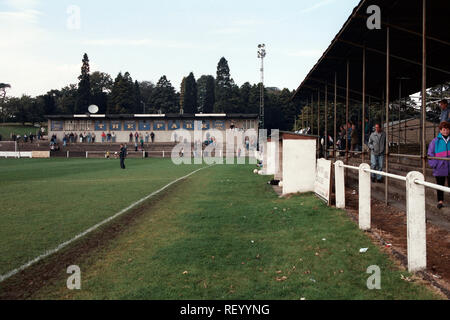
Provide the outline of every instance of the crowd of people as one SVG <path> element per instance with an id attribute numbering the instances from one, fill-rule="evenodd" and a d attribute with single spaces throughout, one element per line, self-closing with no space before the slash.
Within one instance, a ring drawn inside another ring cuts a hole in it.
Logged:
<path id="1" fill-rule="evenodd" d="M 26 132 L 22 137 L 20 134 L 11 133 L 10 136 L 10 140 L 13 141 L 21 142 L 26 143 L 32 143 L 37 140 L 41 140 L 42 139 L 42 135 L 40 131 L 38 131 L 37 135 L 34 134 L 30 132 L 27 136 Z M 1 142 L 1 137 L 0 140 Z"/>
<path id="2" fill-rule="evenodd" d="M 148 143 L 151 141 L 153 144 L 155 140 L 155 134 L 156 133 L 152 132 L 150 134 L 147 132 L 144 134 L 137 132 L 134 133 L 130 132 L 129 137 L 129 141 L 131 144 L 134 140 L 135 144 L 136 144 L 140 143 L 143 147 L 144 142 L 147 143 Z"/>
<path id="3" fill-rule="evenodd" d="M 77 134 L 73 132 L 67 133 L 66 131 L 62 139 L 63 147 L 69 144 L 80 143 L 99 143 L 97 142 L 106 143 L 116 143 L 117 139 L 115 132 L 101 132 L 99 139 L 95 132 L 85 132 Z M 155 138 L 155 134 L 151 131 L 150 135 L 147 131 L 144 136 L 142 133 L 137 132 L 135 133 L 130 133 L 129 138 L 130 136 L 129 143 L 135 142 L 135 146 L 138 147 L 138 145 L 142 148 L 144 147 L 144 143 L 154 142 Z"/>
<path id="4" fill-rule="evenodd" d="M 448 100 L 444 99 L 438 102 L 441 109 L 439 129 L 439 133 L 431 142 L 428 147 L 428 164 L 433 170 L 433 175 L 438 185 L 445 186 L 446 184 L 450 187 L 450 110 L 448 107 Z M 366 118 L 365 134 L 366 140 L 364 143 L 370 151 L 371 159 L 371 169 L 377 171 L 383 171 L 385 157 L 386 135 L 383 131 L 380 123 L 376 123 L 373 128 Z M 361 127 L 349 123 L 347 124 L 348 132 L 346 130 L 345 126 L 341 126 L 337 145 L 341 155 L 344 155 L 344 150 L 346 150 L 346 143 L 350 146 L 349 150 L 354 151 L 361 151 L 360 137 L 362 136 Z M 437 190 L 437 208 L 440 209 L 444 207 L 444 192 Z M 371 174 L 372 182 L 384 182 L 381 175 Z M 324 138 L 322 138 L 322 144 L 324 144 Z M 376 129 L 372 132 L 372 128 Z"/>
<path id="5" fill-rule="evenodd" d="M 95 132 L 86 132 L 78 134 L 73 132 L 69 132 L 71 133 L 64 133 L 64 135 L 62 141 L 64 146 L 65 146 L 70 143 L 72 144 L 75 143 L 94 143 L 98 142 Z M 101 135 L 101 142 L 113 142 L 113 144 L 116 140 L 116 136 L 114 132 L 106 134 L 104 131 Z"/>

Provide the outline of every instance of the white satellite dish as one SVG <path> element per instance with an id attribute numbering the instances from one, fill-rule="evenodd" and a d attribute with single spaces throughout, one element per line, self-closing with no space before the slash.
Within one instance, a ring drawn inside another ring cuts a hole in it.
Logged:
<path id="1" fill-rule="evenodd" d="M 95 105 L 91 105 L 88 107 L 88 111 L 92 114 L 96 114 L 99 110 L 99 107 Z"/>

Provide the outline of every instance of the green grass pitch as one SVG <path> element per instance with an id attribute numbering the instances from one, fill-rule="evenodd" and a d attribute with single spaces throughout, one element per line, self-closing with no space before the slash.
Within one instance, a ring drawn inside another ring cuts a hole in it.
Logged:
<path id="1" fill-rule="evenodd" d="M 217 165 L 204 169 L 170 187 L 145 203 L 136 218 L 122 230 L 90 251 L 74 257 L 72 263 L 80 266 L 82 273 L 82 290 L 71 291 L 66 288 L 67 273 L 64 267 L 54 270 L 55 274 L 39 288 L 22 296 L 31 299 L 302 299 L 436 299 L 436 295 L 423 285 L 402 280 L 401 275 L 410 276 L 407 272 L 399 270 L 346 215 L 343 211 L 328 207 L 312 195 L 298 195 L 280 199 L 266 183 L 269 178 L 252 174 L 252 165 Z M 200 168 L 200 166 L 174 166 L 169 159 L 131 159 L 126 162 L 127 170 L 120 170 L 118 160 L 77 159 L 23 160 L 0 160 L 0 188 L 2 208 L 0 215 L 0 274 L 4 274 L 83 231 L 174 180 Z M 370 275 L 365 271 L 373 264 L 381 268 L 381 290 L 368 290 L 366 283 Z M 9 296 L 8 290 L 21 280 L 21 273 L 0 284 L 0 299 Z M 137 210 L 131 210 L 123 219 L 132 218 Z M 71 250 L 87 239 L 83 239 L 71 245 Z M 96 230 L 85 238 L 96 239 Z M 364 255 L 359 252 L 359 248 L 370 248 Z M 58 259 L 59 253 L 47 260 Z"/>

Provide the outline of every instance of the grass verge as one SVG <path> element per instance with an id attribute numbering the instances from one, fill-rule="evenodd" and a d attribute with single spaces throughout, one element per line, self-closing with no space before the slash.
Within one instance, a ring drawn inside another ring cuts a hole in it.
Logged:
<path id="1" fill-rule="evenodd" d="M 327 207 L 312 195 L 298 195 L 285 199 L 279 199 L 265 182 L 267 178 L 251 174 L 251 166 L 216 166 L 200 172 L 171 188 L 149 206 L 143 214 L 124 230 L 101 247 L 87 255 L 74 256 L 70 263 L 79 265 L 82 271 L 82 290 L 73 292 L 66 288 L 67 273 L 65 269 L 58 270 L 54 278 L 32 295 L 33 299 L 260 299 L 278 299 L 295 300 L 303 298 L 310 300 L 319 299 L 434 299 L 439 298 L 422 284 L 401 280 L 402 276 L 409 277 L 408 273 L 400 270 L 348 218 L 345 212 Z M 369 290 L 366 284 L 370 274 L 366 273 L 368 266 L 377 265 L 381 270 L 381 290 Z M 360 253 L 360 248 L 368 248 L 367 253 Z"/>

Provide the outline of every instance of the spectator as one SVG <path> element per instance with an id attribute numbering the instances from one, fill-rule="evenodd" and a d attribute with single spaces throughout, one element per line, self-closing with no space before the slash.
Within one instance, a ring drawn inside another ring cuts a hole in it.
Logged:
<path id="1" fill-rule="evenodd" d="M 340 128 L 340 131 L 337 143 L 338 148 L 340 151 L 340 156 L 344 156 L 346 154 L 343 152 L 346 148 L 346 138 L 345 140 L 346 133 L 345 126 L 342 125 Z"/>
<path id="2" fill-rule="evenodd" d="M 354 124 L 352 125 L 351 138 L 351 151 L 359 151 L 359 149 L 360 139 L 358 130 L 356 129 L 356 125 Z"/>
<path id="3" fill-rule="evenodd" d="M 137 153 L 138 149 L 138 143 L 139 142 L 135 141 L 135 150 Z"/>
<path id="4" fill-rule="evenodd" d="M 127 153 L 126 147 L 122 144 L 120 146 L 120 156 L 119 154 L 120 160 L 120 165 L 122 169 L 125 169 L 125 166 L 124 161 L 126 157 Z"/>
<path id="5" fill-rule="evenodd" d="M 82 143 L 83 143 L 84 139 L 83 133 L 80 133 L 79 138 L 79 142 Z"/>
<path id="6" fill-rule="evenodd" d="M 440 133 L 438 135 L 430 144 L 428 150 L 428 156 L 431 157 L 450 158 L 449 146 L 450 122 L 443 121 L 439 126 Z M 433 171 L 433 176 L 435 176 L 437 184 L 438 184 L 444 187 L 447 179 L 447 185 L 450 186 L 450 180 L 449 176 L 450 172 L 450 166 L 449 161 L 443 160 L 429 159 L 429 164 Z M 437 190 L 437 197 L 438 201 L 437 208 L 440 209 L 443 207 L 444 197 L 444 192 Z"/>
<path id="7" fill-rule="evenodd" d="M 141 149 L 143 150 L 144 148 L 144 140 L 142 136 L 140 138 Z"/>
<path id="8" fill-rule="evenodd" d="M 67 135 L 64 135 L 63 140 L 63 146 L 66 147 L 67 143 Z"/>
<path id="9" fill-rule="evenodd" d="M 375 132 L 371 134 L 368 144 L 369 148 L 371 151 L 371 170 L 383 171 L 384 157 L 386 142 L 386 137 L 385 133 L 381 130 L 381 125 L 377 123 L 375 126 Z M 383 180 L 381 175 L 372 174 L 372 182 L 377 182 L 381 183 Z"/>
<path id="10" fill-rule="evenodd" d="M 450 121 L 449 116 L 450 118 L 450 110 L 448 107 L 448 102 L 446 99 L 442 99 L 444 100 L 439 101 L 440 109 L 441 107 L 440 123 L 444 122 L 448 122 Z"/>
<path id="11" fill-rule="evenodd" d="M 153 133 L 152 131 L 150 135 L 152 143 L 154 143 L 155 137 L 154 131 Z"/>
<path id="12" fill-rule="evenodd" d="M 106 142 L 105 141 L 106 135 L 104 131 L 103 131 L 101 136 L 102 138 L 102 143 Z"/>
<path id="13" fill-rule="evenodd" d="M 351 145 L 351 138 L 352 130 L 352 126 L 351 122 L 348 122 L 346 127 L 347 129 L 347 142 L 350 147 Z"/>
<path id="14" fill-rule="evenodd" d="M 25 143 L 28 141 L 28 137 L 26 133 L 25 133 L 23 138 Z"/>
<path id="15" fill-rule="evenodd" d="M 149 134 L 150 133 L 146 132 L 145 137 L 145 143 L 148 143 L 149 141 Z"/>
<path id="16" fill-rule="evenodd" d="M 368 118 L 365 118 L 365 129 L 364 127 L 365 135 L 365 139 L 364 144 L 366 144 L 367 146 L 369 138 L 372 132 L 372 127 L 371 123 L 370 123 Z"/>
<path id="17" fill-rule="evenodd" d="M 95 143 L 96 136 L 94 131 L 92 134 L 92 143 Z"/>
<path id="18" fill-rule="evenodd" d="M 112 132 L 111 136 L 113 144 L 114 143 L 116 142 L 116 136 L 114 132 Z"/>
<path id="19" fill-rule="evenodd" d="M 109 143 L 110 143 L 112 139 L 112 136 L 110 132 L 108 132 L 107 136 L 106 136 L 108 144 Z"/>
<path id="20" fill-rule="evenodd" d="M 138 143 L 139 135 L 139 134 L 137 131 L 134 136 L 135 138 L 135 142 Z"/>

